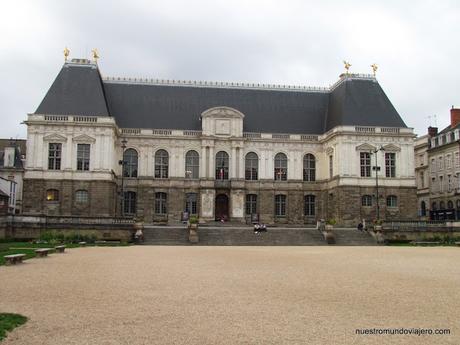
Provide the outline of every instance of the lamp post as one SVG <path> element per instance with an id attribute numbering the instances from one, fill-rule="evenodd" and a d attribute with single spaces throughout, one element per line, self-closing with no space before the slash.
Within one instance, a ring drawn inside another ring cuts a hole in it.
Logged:
<path id="1" fill-rule="evenodd" d="M 127 146 L 127 141 L 124 137 L 121 142 L 122 154 L 122 160 L 119 160 L 119 165 L 121 165 L 121 183 L 120 202 L 120 214 L 123 218 L 124 214 L 124 167 L 126 162 L 124 160 L 124 153 Z"/>
<path id="2" fill-rule="evenodd" d="M 378 151 L 385 151 L 385 150 L 382 145 L 380 148 L 376 149 L 371 152 L 375 154 L 375 166 L 371 167 L 373 168 L 371 169 L 375 171 L 376 183 L 376 205 L 377 217 L 377 221 L 380 220 L 380 214 L 379 195 L 378 175 L 379 170 L 380 172 L 380 167 L 378 166 L 377 155 Z"/>

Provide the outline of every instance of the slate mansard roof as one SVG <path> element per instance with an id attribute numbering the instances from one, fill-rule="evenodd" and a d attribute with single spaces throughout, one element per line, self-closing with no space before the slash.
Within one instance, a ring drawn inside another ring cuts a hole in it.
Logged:
<path id="1" fill-rule="evenodd" d="M 288 87 L 282 88 L 227 84 L 186 82 L 166 82 L 112 78 L 102 79 L 97 66 L 87 60 L 74 60 L 65 64 L 35 113 L 40 114 L 96 116 L 113 116 L 120 128 L 145 128 L 201 130 L 200 114 L 204 111 L 215 106 L 226 106 L 234 108 L 245 114 L 243 125 L 245 132 L 288 133 L 297 134 L 321 134 L 339 125 L 407 127 L 376 80 L 371 77 L 363 78 L 344 76 L 331 88 L 310 88 Z"/>

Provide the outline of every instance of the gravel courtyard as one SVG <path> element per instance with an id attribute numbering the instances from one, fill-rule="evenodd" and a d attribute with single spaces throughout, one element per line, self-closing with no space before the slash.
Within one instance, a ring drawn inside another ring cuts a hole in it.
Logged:
<path id="1" fill-rule="evenodd" d="M 291 344 L 460 344 L 460 248 L 360 247 L 202 247 L 135 246 L 131 247 L 94 247 L 71 249 L 64 254 L 54 254 L 47 258 L 29 260 L 21 265 L 0 268 L 0 312 L 20 313 L 30 318 L 25 325 L 13 331 L 2 344 Z M 408 328 L 450 329 L 450 335 L 356 335 L 356 329 Z"/>

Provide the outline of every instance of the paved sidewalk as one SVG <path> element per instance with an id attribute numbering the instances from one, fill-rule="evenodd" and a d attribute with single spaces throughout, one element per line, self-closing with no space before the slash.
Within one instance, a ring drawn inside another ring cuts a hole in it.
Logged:
<path id="1" fill-rule="evenodd" d="M 29 317 L 29 321 L 8 335 L 2 345 L 21 344 L 307 344 L 460 344 L 460 249 L 451 247 L 422 248 L 402 247 L 202 247 L 141 246 L 137 247 L 93 247 L 70 249 L 67 253 L 28 261 L 21 265 L 0 268 L 0 312 L 19 313 Z M 356 335 L 356 328 L 449 328 L 452 335 Z"/>

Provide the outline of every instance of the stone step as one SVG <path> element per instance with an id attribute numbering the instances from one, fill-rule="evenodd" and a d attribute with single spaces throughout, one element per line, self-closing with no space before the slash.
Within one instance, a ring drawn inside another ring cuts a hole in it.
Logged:
<path id="1" fill-rule="evenodd" d="M 377 244 L 373 237 L 369 233 L 356 230 L 336 230 L 332 232 L 335 234 L 336 241 L 336 245 L 351 246 L 373 246 L 377 245 Z"/>

